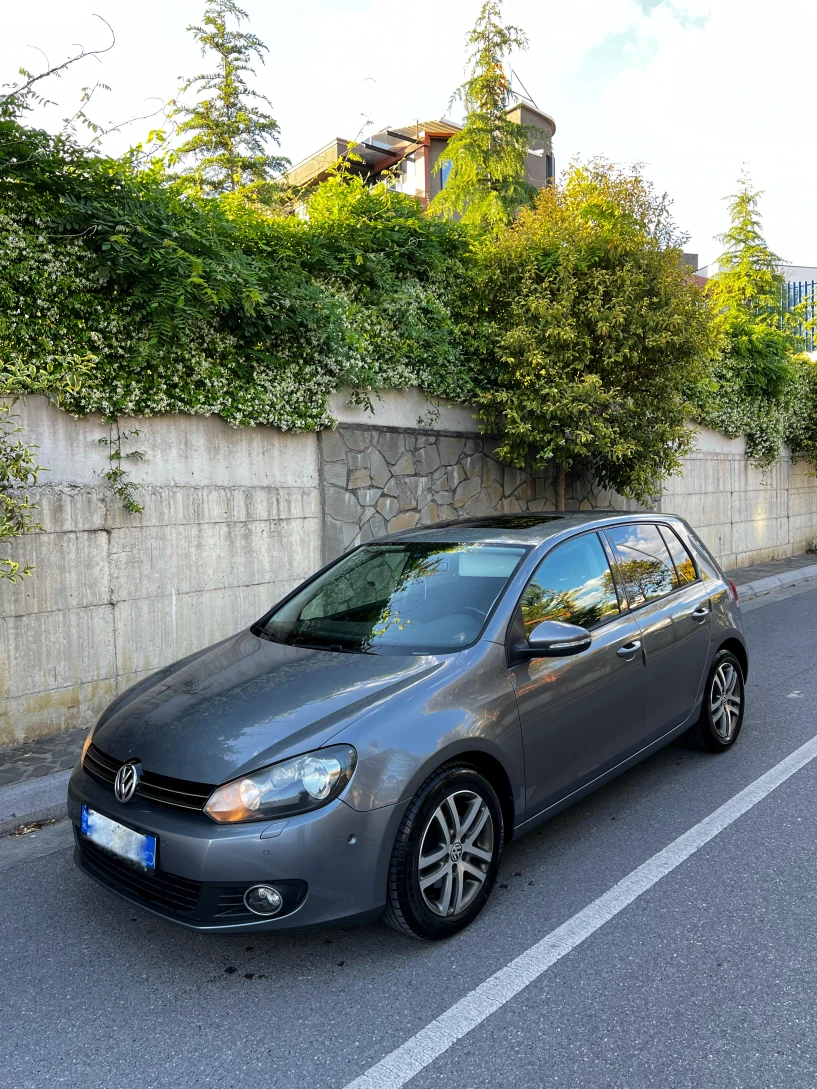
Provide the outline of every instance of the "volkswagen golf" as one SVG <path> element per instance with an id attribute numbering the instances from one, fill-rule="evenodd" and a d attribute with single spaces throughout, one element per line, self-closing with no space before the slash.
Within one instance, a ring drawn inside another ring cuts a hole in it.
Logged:
<path id="1" fill-rule="evenodd" d="M 397 930 L 423 939 L 445 939 L 475 920 L 491 893 L 505 845 L 684 733 L 697 748 L 723 754 L 741 732 L 748 661 L 736 589 L 686 522 L 670 515 L 594 512 L 481 518 L 407 530 L 361 545 L 319 571 L 249 628 L 170 665 L 121 694 L 104 712 L 87 739 L 68 788 L 77 866 L 102 886 L 171 921 L 201 930 L 285 932 L 385 918 Z"/>

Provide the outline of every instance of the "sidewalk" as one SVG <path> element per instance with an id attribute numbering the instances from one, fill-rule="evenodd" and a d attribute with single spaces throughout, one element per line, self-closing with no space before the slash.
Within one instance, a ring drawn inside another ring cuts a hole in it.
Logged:
<path id="1" fill-rule="evenodd" d="M 755 565 L 728 572 L 728 576 L 738 588 L 740 601 L 745 601 L 805 582 L 817 579 L 817 553 L 808 553 L 794 557 Z"/>
<path id="2" fill-rule="evenodd" d="M 49 820 L 64 813 L 65 792 L 70 772 L 77 760 L 87 732 L 84 728 L 26 743 L 0 748 L 0 836 L 24 824 Z M 760 564 L 726 573 L 738 587 L 740 602 L 746 602 L 778 590 L 814 580 L 817 589 L 817 554 L 807 554 L 787 559 Z"/>
<path id="3" fill-rule="evenodd" d="M 67 784 L 72 770 L 78 759 L 88 729 L 82 728 L 26 743 L 0 748 L 0 836 L 7 834 L 23 825 L 47 821 L 64 816 Z"/>

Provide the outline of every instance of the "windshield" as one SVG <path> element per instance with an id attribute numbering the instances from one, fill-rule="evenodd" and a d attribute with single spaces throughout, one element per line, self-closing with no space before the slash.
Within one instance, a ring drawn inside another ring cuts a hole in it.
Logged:
<path id="1" fill-rule="evenodd" d="M 455 651 L 477 640 L 491 611 L 526 551 L 524 547 L 465 543 L 405 542 L 367 545 L 355 550 L 281 606 L 260 629 L 265 635 L 286 644 L 359 652 L 381 651 L 398 653 Z"/>

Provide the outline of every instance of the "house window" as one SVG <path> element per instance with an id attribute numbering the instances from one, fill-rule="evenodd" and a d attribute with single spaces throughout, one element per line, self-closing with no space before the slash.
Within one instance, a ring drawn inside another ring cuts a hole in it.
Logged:
<path id="1" fill-rule="evenodd" d="M 403 180 L 402 191 L 405 193 L 414 194 L 417 188 L 416 179 L 416 170 L 415 157 L 412 155 L 407 157 L 402 161 L 403 171 Z"/>
<path id="2" fill-rule="evenodd" d="M 387 186 L 391 190 L 415 195 L 417 189 L 416 178 L 416 165 L 414 155 L 410 155 L 401 160 L 392 170 Z"/>
<path id="3" fill-rule="evenodd" d="M 440 183 L 441 190 L 447 183 L 451 170 L 452 165 L 450 160 L 444 159 L 441 163 L 439 171 Z"/>

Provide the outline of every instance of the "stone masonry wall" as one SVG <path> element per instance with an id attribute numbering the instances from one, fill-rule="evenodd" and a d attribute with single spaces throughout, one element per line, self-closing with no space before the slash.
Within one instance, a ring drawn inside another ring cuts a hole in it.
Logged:
<path id="1" fill-rule="evenodd" d="M 321 432 L 320 445 L 324 560 L 328 561 L 358 543 L 395 530 L 484 515 L 542 511 L 554 509 L 554 491 L 550 477 L 522 472 L 500 464 L 495 456 L 496 443 L 489 438 L 468 433 L 370 426 L 340 425 L 336 430 Z M 566 506 L 570 509 L 590 510 L 610 506 L 628 509 L 630 504 L 613 493 L 598 490 L 587 477 L 567 481 Z"/>

